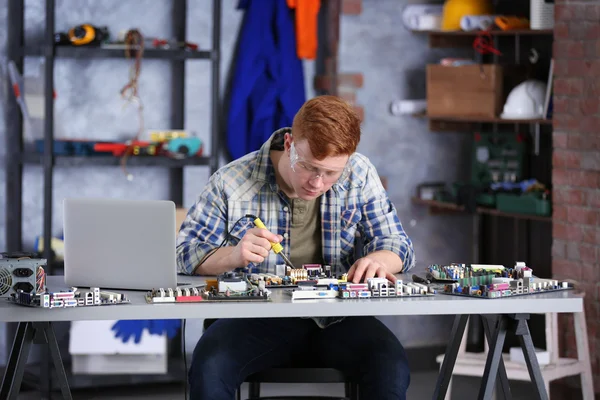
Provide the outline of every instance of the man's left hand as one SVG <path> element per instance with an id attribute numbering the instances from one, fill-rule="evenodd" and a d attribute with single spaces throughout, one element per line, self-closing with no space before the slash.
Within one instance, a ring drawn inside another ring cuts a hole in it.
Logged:
<path id="1" fill-rule="evenodd" d="M 382 263 L 376 260 L 366 257 L 364 257 L 357 260 L 348 272 L 347 280 L 350 282 L 356 283 L 365 282 L 370 278 L 377 277 L 386 278 L 394 283 L 396 280 L 395 274 L 390 273 Z"/>

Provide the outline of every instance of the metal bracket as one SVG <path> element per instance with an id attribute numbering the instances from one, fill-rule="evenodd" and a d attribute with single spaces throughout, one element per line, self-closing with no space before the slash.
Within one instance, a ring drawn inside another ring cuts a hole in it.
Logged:
<path id="1" fill-rule="evenodd" d="M 535 124 L 534 135 L 534 155 L 538 156 L 540 151 L 540 124 L 538 123 Z"/>
<path id="2" fill-rule="evenodd" d="M 509 330 L 518 336 L 532 382 L 535 386 L 536 399 L 549 400 L 536 356 L 527 322 L 530 316 L 529 314 L 512 314 L 508 315 L 482 315 L 485 334 L 489 344 L 489 349 L 479 394 L 477 398 L 482 400 L 492 398 L 496 377 L 499 377 L 504 399 L 513 399 L 511 393 L 502 353 L 506 335 Z M 433 397 L 434 400 L 441 400 L 445 398 L 469 315 L 456 315 L 452 329 L 450 338 L 439 373 Z"/>
<path id="3" fill-rule="evenodd" d="M 71 394 L 65 370 L 62 361 L 55 333 L 51 323 L 49 322 L 20 322 L 18 326 L 4 376 L 0 388 L 0 399 L 17 400 L 22 382 L 27 360 L 31 349 L 32 344 L 47 344 L 56 373 L 63 398 L 67 400 L 72 400 Z"/>
<path id="4" fill-rule="evenodd" d="M 454 367 L 462 338 L 463 336 L 469 315 L 457 315 L 454 321 L 450 337 L 451 339 L 447 347 L 437 380 L 433 397 L 434 400 L 443 400 L 446 396 L 446 394 Z"/>
<path id="5" fill-rule="evenodd" d="M 499 373 L 501 381 L 504 381 L 504 377 L 506 373 L 503 367 L 502 356 L 502 351 L 507 332 L 509 328 L 519 339 L 524 355 L 531 380 L 536 389 L 535 394 L 537 399 L 544 400 L 548 400 L 548 397 L 537 359 L 527 322 L 530 316 L 529 314 L 513 314 L 509 315 L 501 315 L 498 320 L 498 323 L 490 343 L 488 356 L 478 398 L 482 400 L 491 398 L 496 377 Z M 505 388 L 505 382 L 502 382 L 502 387 Z M 506 399 L 507 393 L 505 389 L 504 394 Z M 493 328 L 489 324 L 488 329 Z"/>

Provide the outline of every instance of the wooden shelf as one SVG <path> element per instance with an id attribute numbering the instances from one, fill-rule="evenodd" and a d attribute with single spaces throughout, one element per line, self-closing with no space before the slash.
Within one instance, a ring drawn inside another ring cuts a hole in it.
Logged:
<path id="1" fill-rule="evenodd" d="M 411 199 L 413 203 L 427 206 L 435 213 L 446 212 L 465 212 L 466 210 L 464 206 L 460 206 L 453 203 L 450 203 L 433 200 L 426 200 L 416 197 L 412 197 Z M 552 222 L 552 217 L 548 216 L 543 216 L 524 214 L 502 212 L 494 209 L 483 207 L 477 207 L 476 211 L 479 214 L 484 214 L 502 217 L 513 218 L 525 220 L 532 220 L 548 222 Z"/>
<path id="2" fill-rule="evenodd" d="M 552 125 L 552 119 L 524 119 L 520 120 L 510 119 L 505 119 L 497 117 L 477 116 L 429 116 L 423 112 L 418 114 L 413 114 L 413 117 L 420 118 L 427 118 L 429 121 L 429 129 L 432 131 L 458 131 L 471 132 L 474 130 L 479 129 L 478 124 L 501 124 L 506 125 L 510 124 L 525 125 L 535 124 L 544 125 Z"/>
<path id="3" fill-rule="evenodd" d="M 162 156 L 129 156 L 126 161 L 127 166 L 135 167 L 139 166 L 154 167 L 177 168 L 188 166 L 201 166 L 210 165 L 211 157 L 191 157 L 179 159 Z M 121 157 L 116 157 L 109 155 L 103 156 L 68 156 L 54 155 L 54 165 L 64 167 L 101 166 L 119 166 L 121 162 Z M 22 164 L 39 165 L 44 165 L 44 158 L 43 154 L 24 152 L 21 157 Z"/>
<path id="4" fill-rule="evenodd" d="M 427 31 L 412 31 L 412 33 L 429 35 L 429 47 L 433 48 L 472 47 L 474 38 L 481 32 L 479 31 L 448 31 L 431 30 Z M 494 30 L 490 31 L 491 36 L 506 37 L 512 37 L 517 38 L 520 36 L 527 36 L 531 37 L 536 36 L 544 36 L 553 37 L 553 30 L 549 29 L 540 30 L 522 29 L 505 31 L 501 30 Z"/>
<path id="5" fill-rule="evenodd" d="M 43 56 L 54 53 L 55 57 L 62 58 L 88 59 L 93 58 L 126 58 L 125 48 L 90 46 L 91 47 L 63 46 L 46 47 L 44 46 L 29 46 L 22 49 L 23 54 L 29 56 Z M 215 56 L 212 51 L 191 51 L 180 49 L 158 49 L 150 48 L 144 50 L 143 57 L 146 58 L 175 60 L 196 59 L 212 60 Z"/>
<path id="6" fill-rule="evenodd" d="M 431 120 L 438 121 L 464 122 L 479 123 L 487 123 L 510 124 L 536 124 L 551 125 L 553 120 L 547 119 L 505 119 L 498 117 L 474 116 L 431 116 L 423 115 Z"/>
<path id="7" fill-rule="evenodd" d="M 483 207 L 478 207 L 477 210 L 478 213 L 491 215 L 510 218 L 541 221 L 548 222 L 552 222 L 552 216 L 545 216 L 524 214 L 503 212 L 496 209 L 487 208 Z"/>
<path id="8" fill-rule="evenodd" d="M 497 29 L 489 31 L 492 36 L 506 36 L 529 35 L 553 35 L 553 29 L 548 29 L 536 30 L 528 29 L 502 30 Z M 416 30 L 411 31 L 417 33 L 421 33 L 429 35 L 446 36 L 475 36 L 481 31 L 465 31 L 459 30 L 453 31 L 431 30 L 426 30 L 422 31 Z"/>
<path id="9" fill-rule="evenodd" d="M 464 206 L 460 206 L 456 204 L 452 203 L 443 202 L 434 200 L 428 200 L 422 199 L 418 197 L 412 197 L 411 199 L 413 203 L 417 204 L 426 205 L 432 208 L 439 209 L 451 210 L 453 211 L 464 212 L 465 210 Z"/>

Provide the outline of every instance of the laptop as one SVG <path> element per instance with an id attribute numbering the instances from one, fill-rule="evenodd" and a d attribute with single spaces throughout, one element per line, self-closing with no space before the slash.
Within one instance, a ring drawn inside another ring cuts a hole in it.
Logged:
<path id="1" fill-rule="evenodd" d="M 127 200 L 107 198 L 68 198 L 63 201 L 64 245 L 64 278 L 67 285 L 73 287 L 99 287 L 103 289 L 142 290 L 150 290 L 154 288 L 173 288 L 177 287 L 175 205 L 172 201 L 148 200 Z"/>

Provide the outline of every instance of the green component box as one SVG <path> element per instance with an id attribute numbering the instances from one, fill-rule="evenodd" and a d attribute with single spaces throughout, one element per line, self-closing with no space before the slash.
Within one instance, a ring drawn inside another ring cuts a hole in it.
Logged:
<path id="1" fill-rule="evenodd" d="M 496 194 L 492 193 L 484 193 L 477 196 L 477 203 L 484 206 L 493 207 L 496 205 Z"/>
<path id="2" fill-rule="evenodd" d="M 509 132 L 484 133 L 476 132 L 473 138 L 473 148 L 471 158 L 471 175 L 469 184 L 482 189 L 489 188 L 490 184 L 497 182 L 520 182 L 523 178 L 523 165 L 525 157 L 526 145 L 524 137 L 520 134 Z M 497 201 L 496 194 L 489 192 L 478 194 L 476 199 L 477 204 L 490 207 L 496 206 Z M 454 183 L 451 188 L 451 194 L 455 197 L 463 183 Z"/>
<path id="3" fill-rule="evenodd" d="M 522 134 L 508 133 L 475 133 L 474 138 L 474 145 L 472 157 L 471 179 L 471 183 L 484 187 L 488 187 L 491 183 L 498 182 L 520 182 L 523 178 L 523 162 L 525 154 L 525 142 Z"/>
<path id="4" fill-rule="evenodd" d="M 481 193 L 476 197 L 477 204 L 491 207 L 495 206 L 496 201 L 494 193 Z M 451 187 L 450 192 L 453 198 L 456 198 L 458 195 L 459 188 L 466 184 L 460 183 L 454 183 Z"/>
<path id="5" fill-rule="evenodd" d="M 513 194 L 501 193 L 497 194 L 496 207 L 499 211 L 503 212 L 547 216 L 551 216 L 551 203 L 550 199 L 540 192 L 534 192 L 536 193 Z"/>

